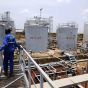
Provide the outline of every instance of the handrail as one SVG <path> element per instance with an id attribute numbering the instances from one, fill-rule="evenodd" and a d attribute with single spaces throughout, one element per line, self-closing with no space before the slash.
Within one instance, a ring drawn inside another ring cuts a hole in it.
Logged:
<path id="1" fill-rule="evenodd" d="M 58 88 L 49 77 L 41 68 L 34 60 L 28 52 L 20 45 L 20 46 L 28 57 L 29 57 L 32 62 L 36 67 L 37 69 L 43 77 L 49 84 L 52 88 Z"/>
<path id="2" fill-rule="evenodd" d="M 5 86 L 2 88 L 6 88 L 13 84 L 13 83 L 17 81 L 23 77 L 23 73 L 21 76 L 17 78 L 13 81 L 9 83 Z"/>

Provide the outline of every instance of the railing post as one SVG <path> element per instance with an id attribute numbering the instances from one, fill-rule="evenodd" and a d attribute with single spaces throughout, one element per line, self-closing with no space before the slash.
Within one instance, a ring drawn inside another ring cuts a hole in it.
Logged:
<path id="1" fill-rule="evenodd" d="M 30 76 L 29 74 L 28 76 L 29 84 L 29 88 L 31 88 L 31 70 L 30 57 L 28 60 L 28 68 Z"/>
<path id="2" fill-rule="evenodd" d="M 43 88 L 43 82 L 44 82 L 41 72 L 40 74 L 40 88 Z"/>
<path id="3" fill-rule="evenodd" d="M 87 74 L 88 72 L 88 60 L 87 62 Z"/>
<path id="4" fill-rule="evenodd" d="M 25 85 L 26 88 L 29 88 L 29 82 L 26 76 L 25 71 L 25 64 L 23 60 L 24 58 L 24 53 L 23 55 L 24 51 L 22 50 L 20 50 L 20 58 L 19 63 L 23 72 L 24 79 Z"/>
<path id="5" fill-rule="evenodd" d="M 22 52 L 22 50 L 19 50 L 19 55 L 20 53 L 19 60 L 19 64 L 21 64 Z"/>

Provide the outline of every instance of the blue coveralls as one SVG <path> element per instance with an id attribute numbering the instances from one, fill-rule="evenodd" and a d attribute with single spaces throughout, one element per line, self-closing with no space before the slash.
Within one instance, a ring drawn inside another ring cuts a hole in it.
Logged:
<path id="1" fill-rule="evenodd" d="M 14 61 L 14 52 L 17 46 L 18 48 L 18 46 L 15 39 L 15 37 L 13 35 L 9 33 L 9 34 L 6 35 L 2 46 L 0 47 L 0 51 L 4 50 L 4 59 L 3 64 L 4 72 L 8 74 L 8 63 L 10 66 L 10 74 L 13 74 L 13 68 L 14 64 L 13 59 Z M 11 41 L 8 40 L 12 39 L 11 40 Z"/>

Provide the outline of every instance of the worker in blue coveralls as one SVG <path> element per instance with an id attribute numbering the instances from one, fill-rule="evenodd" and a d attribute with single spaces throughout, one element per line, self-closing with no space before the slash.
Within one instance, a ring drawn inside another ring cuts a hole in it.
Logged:
<path id="1" fill-rule="evenodd" d="M 6 28 L 5 33 L 6 35 L 4 41 L 3 40 L 3 44 L 0 48 L 0 51 L 4 50 L 4 58 L 3 63 L 4 75 L 7 76 L 8 76 L 8 63 L 10 66 L 10 71 L 9 76 L 12 76 L 13 75 L 13 71 L 14 61 L 13 63 L 14 57 L 14 52 L 17 47 L 19 47 L 19 46 L 16 42 L 16 41 L 15 37 L 11 34 L 11 28 L 7 29 Z"/>

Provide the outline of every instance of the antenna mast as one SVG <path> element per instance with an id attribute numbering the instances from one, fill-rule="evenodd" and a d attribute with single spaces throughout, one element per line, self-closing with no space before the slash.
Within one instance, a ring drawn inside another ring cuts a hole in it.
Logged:
<path id="1" fill-rule="evenodd" d="M 41 8 L 40 11 L 40 19 L 42 16 L 42 12 L 43 8 Z"/>

